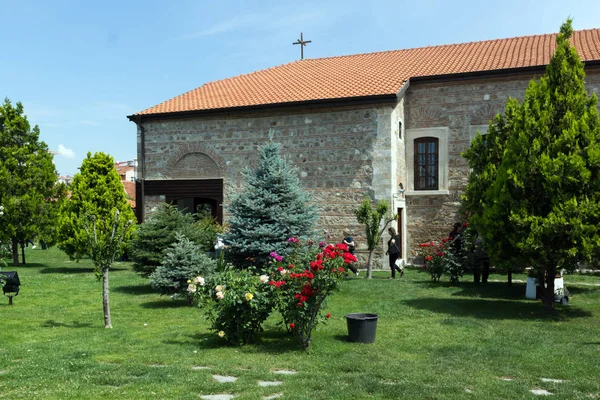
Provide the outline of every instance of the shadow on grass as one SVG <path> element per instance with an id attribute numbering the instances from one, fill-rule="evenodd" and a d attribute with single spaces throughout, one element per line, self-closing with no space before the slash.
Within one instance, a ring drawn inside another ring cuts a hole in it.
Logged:
<path id="1" fill-rule="evenodd" d="M 451 295 L 453 296 L 472 297 L 490 299 L 509 299 L 522 300 L 525 296 L 525 289 L 526 285 L 522 283 L 513 283 L 511 286 L 504 282 L 493 282 L 483 283 L 463 282 L 455 287 L 459 290 Z"/>
<path id="2" fill-rule="evenodd" d="M 338 341 L 345 342 L 350 342 L 349 336 L 347 335 L 334 335 L 333 338 Z"/>
<path id="3" fill-rule="evenodd" d="M 140 304 L 144 308 L 156 309 L 173 308 L 187 307 L 191 307 L 187 300 L 174 300 L 169 298 L 165 298 L 165 300 L 153 301 Z"/>
<path id="4" fill-rule="evenodd" d="M 581 294 L 587 294 L 600 291 L 600 287 L 596 286 L 582 286 L 584 285 L 574 286 L 577 283 L 573 284 L 566 283 L 565 285 L 571 296 Z"/>
<path id="5" fill-rule="evenodd" d="M 46 321 L 40 325 L 41 327 L 50 328 L 58 327 L 77 328 L 82 328 L 91 327 L 93 323 L 82 323 L 78 321 L 74 321 L 70 324 L 56 321 L 52 320 L 48 320 Z"/>
<path id="6" fill-rule="evenodd" d="M 273 328 L 262 332 L 258 335 L 258 339 L 254 346 L 253 352 L 257 352 L 269 354 L 278 354 L 289 352 L 304 352 L 300 348 L 294 336 L 289 332 L 277 328 Z"/>
<path id="7" fill-rule="evenodd" d="M 178 339 L 171 339 L 163 341 L 164 344 L 180 346 L 185 345 L 191 345 L 196 346 L 202 349 L 216 349 L 226 347 L 233 348 L 242 353 L 254 353 L 279 354 L 289 352 L 301 351 L 298 346 L 293 336 L 289 333 L 281 330 L 274 329 L 261 332 L 255 342 L 242 346 L 235 346 L 229 343 L 224 339 L 219 337 L 214 333 L 201 333 L 185 335 L 186 338 Z"/>
<path id="8" fill-rule="evenodd" d="M 591 312 L 582 310 L 572 306 L 561 307 L 557 304 L 555 309 L 551 314 L 547 311 L 541 301 L 534 301 L 494 300 L 478 299 L 474 298 L 470 299 L 451 299 L 429 298 L 419 298 L 401 301 L 406 305 L 413 308 L 431 311 L 435 313 L 466 317 L 472 317 L 491 320 L 500 319 L 549 320 L 547 319 L 562 320 L 568 320 L 576 318 L 585 318 L 593 316 Z"/>
<path id="9" fill-rule="evenodd" d="M 21 264 L 23 263 L 18 264 L 8 263 L 5 269 L 12 268 L 40 268 L 45 267 L 45 264 L 37 263 L 31 263 L 27 262 L 26 264 Z"/>
<path id="10" fill-rule="evenodd" d="M 52 274 L 54 273 L 63 274 L 91 273 L 96 271 L 94 268 L 84 267 L 47 267 L 49 268 L 44 268 L 39 271 L 42 274 Z M 110 272 L 124 271 L 127 268 L 117 268 L 111 267 Z"/>
<path id="11" fill-rule="evenodd" d="M 128 294 L 135 295 L 152 294 L 157 293 L 151 286 L 150 284 L 145 284 L 143 285 L 136 285 L 118 286 L 111 289 L 113 291 Z"/>

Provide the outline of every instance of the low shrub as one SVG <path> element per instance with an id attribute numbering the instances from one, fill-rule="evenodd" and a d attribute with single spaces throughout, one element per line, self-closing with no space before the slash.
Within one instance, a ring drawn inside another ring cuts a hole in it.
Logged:
<path id="1" fill-rule="evenodd" d="M 167 252 L 161 264 L 151 275 L 151 284 L 153 288 L 158 290 L 161 294 L 170 295 L 177 294 L 188 295 L 188 280 L 198 275 L 209 276 L 214 272 L 217 262 L 206 255 L 202 248 L 198 245 L 194 243 L 182 234 L 178 233 L 176 237 L 177 242 L 168 247 Z"/>
<path id="2" fill-rule="evenodd" d="M 273 308 L 273 291 L 266 276 L 257 276 L 252 269 L 239 270 L 229 266 L 226 270 L 209 277 L 198 276 L 189 282 L 188 291 L 198 300 L 198 305 L 204 312 L 211 325 L 211 329 L 231 344 L 237 346 L 255 342 L 258 333 L 262 330 L 262 323 L 267 319 Z"/>
<path id="3" fill-rule="evenodd" d="M 218 234 L 223 228 L 211 218 L 206 218 L 196 222 L 195 214 L 183 214 L 175 206 L 164 203 L 160 205 L 151 217 L 145 222 L 140 225 L 128 249 L 128 254 L 133 263 L 133 269 L 142 276 L 149 277 L 161 263 L 169 246 L 176 242 L 176 233 L 182 234 L 205 251 L 212 251 Z"/>

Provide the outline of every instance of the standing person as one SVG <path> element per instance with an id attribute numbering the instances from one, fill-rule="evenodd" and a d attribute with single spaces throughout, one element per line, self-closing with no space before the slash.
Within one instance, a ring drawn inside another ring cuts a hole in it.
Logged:
<path id="1" fill-rule="evenodd" d="M 350 252 L 353 256 L 354 254 L 355 248 L 355 244 L 354 240 L 349 231 L 344 231 L 345 238 L 343 240 L 343 244 L 346 244 L 348 247 L 348 252 Z M 357 268 L 352 264 L 348 264 L 348 268 L 357 276 L 359 275 L 359 272 Z"/>
<path id="2" fill-rule="evenodd" d="M 389 264 L 391 271 L 391 275 L 390 279 L 395 279 L 395 275 L 396 271 L 400 272 L 400 276 L 403 276 L 403 269 L 399 268 L 396 264 L 396 260 L 401 256 L 400 252 L 399 243 L 400 239 L 393 227 L 388 228 L 388 233 L 390 234 L 390 238 L 388 242 L 388 249 L 386 253 L 389 257 Z"/>
<path id="3" fill-rule="evenodd" d="M 461 232 L 461 227 L 462 227 L 461 223 L 457 222 L 455 223 L 454 223 L 452 231 L 448 234 L 450 240 L 454 240 Z"/>

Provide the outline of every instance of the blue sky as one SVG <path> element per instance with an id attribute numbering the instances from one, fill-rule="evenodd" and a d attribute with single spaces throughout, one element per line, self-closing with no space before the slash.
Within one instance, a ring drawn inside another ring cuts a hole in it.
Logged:
<path id="1" fill-rule="evenodd" d="M 384 0 L 253 1 L 131 0 L 93 2 L 84 0 L 0 0 L 0 96 L 22 102 L 31 123 L 39 125 L 42 139 L 51 150 L 60 152 L 54 159 L 59 173 L 73 175 L 88 152 L 103 151 L 113 156 L 117 162 L 136 158 L 136 127 L 125 117 L 209 82 L 293 61 L 300 58 L 300 48 L 292 45 L 303 31 L 305 40 L 313 40 L 305 49 L 305 58 L 315 58 L 556 32 L 568 15 L 574 18 L 574 29 L 600 28 L 600 0 L 510 0 L 500 1 Z"/>

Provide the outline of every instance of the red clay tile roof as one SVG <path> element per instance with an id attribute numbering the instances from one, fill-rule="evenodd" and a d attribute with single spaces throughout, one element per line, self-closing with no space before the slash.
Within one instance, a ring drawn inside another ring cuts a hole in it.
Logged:
<path id="1" fill-rule="evenodd" d="M 381 95 L 392 95 L 397 93 L 405 82 L 412 77 L 417 77 L 476 72 L 547 65 L 554 51 L 556 43 L 556 33 L 451 45 L 447 45 L 316 59 L 306 59 L 235 77 L 209 83 L 136 114 L 145 115 L 204 110 L 211 110 L 250 106 Z M 600 60 L 600 29 L 573 31 L 571 42 L 577 49 L 583 61 Z"/>
<path id="2" fill-rule="evenodd" d="M 136 190 L 135 183 L 133 182 L 125 181 L 121 181 L 124 187 L 124 189 L 128 197 L 127 201 L 134 209 L 136 206 Z"/>

